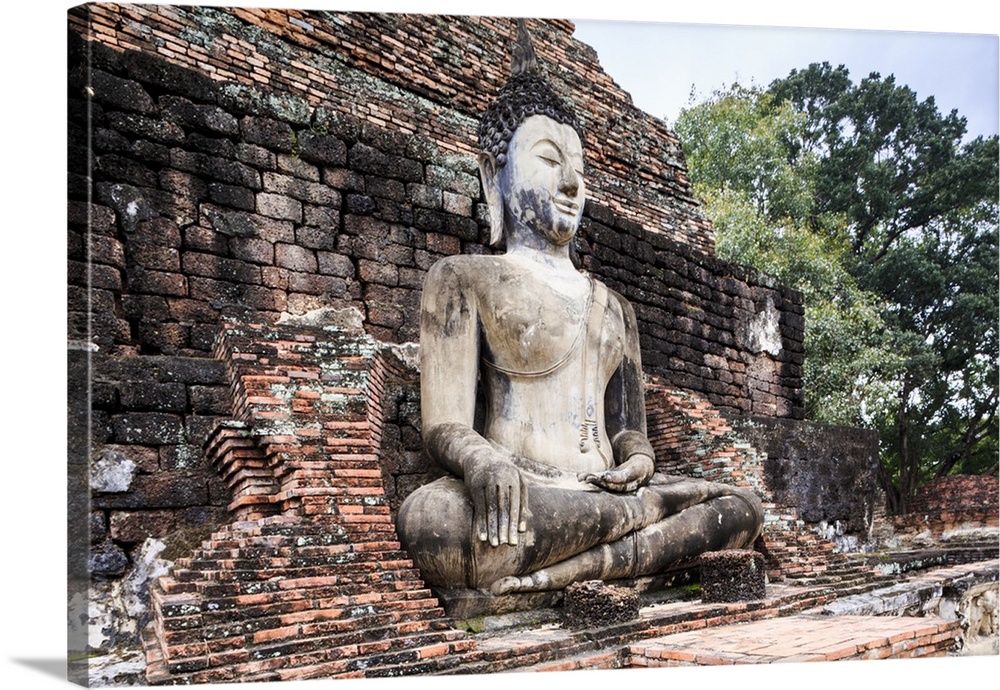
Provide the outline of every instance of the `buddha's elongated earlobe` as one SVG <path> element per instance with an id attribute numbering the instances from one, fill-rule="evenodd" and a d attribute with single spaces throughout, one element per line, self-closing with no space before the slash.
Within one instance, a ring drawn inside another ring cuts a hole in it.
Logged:
<path id="1" fill-rule="evenodd" d="M 491 227 L 489 244 L 494 247 L 499 245 L 503 237 L 504 229 L 504 221 L 503 198 L 500 188 L 499 171 L 495 157 L 491 153 L 481 152 L 478 156 L 480 174 L 488 207 Z"/>

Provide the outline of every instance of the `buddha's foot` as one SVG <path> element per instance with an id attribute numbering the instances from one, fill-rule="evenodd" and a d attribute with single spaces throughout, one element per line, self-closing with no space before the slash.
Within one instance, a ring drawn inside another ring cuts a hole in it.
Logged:
<path id="1" fill-rule="evenodd" d="M 524 592 L 544 591 L 552 588 L 551 578 L 543 569 L 524 576 L 510 576 L 501 578 L 494 582 L 490 587 L 491 593 L 495 596 L 513 593 Z"/>

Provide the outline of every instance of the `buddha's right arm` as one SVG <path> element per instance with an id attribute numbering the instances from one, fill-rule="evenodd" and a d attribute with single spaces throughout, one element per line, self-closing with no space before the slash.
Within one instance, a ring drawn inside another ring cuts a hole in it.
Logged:
<path id="1" fill-rule="evenodd" d="M 478 306 L 474 288 L 469 283 L 464 257 L 451 257 L 439 261 L 430 269 L 424 283 L 421 305 L 420 328 L 421 410 L 424 442 L 430 455 L 441 466 L 459 476 L 464 476 L 466 460 L 487 441 L 473 431 L 479 354 Z"/>
<path id="2" fill-rule="evenodd" d="M 479 539 L 494 544 L 517 544 L 519 531 L 525 531 L 521 508 L 526 505 L 526 485 L 521 482 L 519 472 L 507 456 L 473 429 L 480 353 L 478 305 L 474 280 L 483 276 L 469 277 L 474 268 L 467 257 L 450 257 L 440 261 L 431 268 L 425 280 L 421 306 L 421 407 L 424 442 L 429 455 L 442 467 L 463 479 L 474 509 L 474 532 Z"/>

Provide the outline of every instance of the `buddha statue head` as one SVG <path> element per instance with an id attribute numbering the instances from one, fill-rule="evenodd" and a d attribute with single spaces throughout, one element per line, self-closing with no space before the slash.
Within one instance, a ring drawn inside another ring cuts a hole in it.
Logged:
<path id="1" fill-rule="evenodd" d="M 580 126 L 570 104 L 556 94 L 541 72 L 524 20 L 518 20 L 518 39 L 514 46 L 510 78 L 502 87 L 483 115 L 479 128 L 479 167 L 490 212 L 492 245 L 497 245 L 507 232 L 509 246 L 512 233 L 519 235 L 516 239 L 565 245 L 572 240 L 582 214 L 584 200 L 583 161 Z"/>

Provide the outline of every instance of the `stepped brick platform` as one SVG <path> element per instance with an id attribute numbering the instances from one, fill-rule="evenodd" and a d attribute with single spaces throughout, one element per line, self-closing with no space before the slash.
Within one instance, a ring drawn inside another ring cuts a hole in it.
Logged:
<path id="1" fill-rule="evenodd" d="M 559 622 L 473 634 L 457 627 L 399 545 L 385 489 L 382 440 L 387 382 L 406 379 L 408 366 L 364 333 L 322 326 L 242 324 L 224 327 L 215 354 L 226 365 L 232 389 L 233 419 L 222 423 L 206 441 L 205 451 L 230 489 L 232 520 L 152 587 L 153 620 L 143 635 L 150 684 L 245 681 L 612 668 L 692 661 L 663 655 L 667 637 L 706 631 L 709 636 L 776 619 L 787 619 L 786 635 L 796 638 L 795 625 L 819 626 L 809 615 L 836 601 L 908 581 L 925 592 L 964 581 L 982 564 L 958 565 L 917 575 L 832 553 L 832 545 L 809 531 L 790 508 L 769 504 L 763 538 L 756 544 L 769 570 L 783 575 L 770 581 L 761 600 L 732 603 L 647 598 L 636 619 L 587 627 L 562 627 Z M 754 449 L 742 445 L 712 405 L 653 382 L 646 400 L 653 413 L 650 434 L 665 471 L 681 471 L 679 455 L 693 454 L 692 474 L 752 487 L 769 499 Z M 813 655 L 915 656 L 947 653 L 961 633 L 957 623 L 941 624 L 925 619 L 918 629 L 906 624 L 883 635 L 856 626 L 860 636 L 835 649 L 811 650 Z M 823 624 L 840 631 L 844 624 L 827 615 Z"/>
<path id="2" fill-rule="evenodd" d="M 150 684 L 306 679 L 317 677 L 377 677 L 440 672 L 460 663 L 462 653 L 476 644 L 455 628 L 399 544 L 386 498 L 378 457 L 382 427 L 381 395 L 392 365 L 364 333 L 297 327 L 236 325 L 225 328 L 218 342 L 218 355 L 230 372 L 235 421 L 223 423 L 207 441 L 206 451 L 231 489 L 233 522 L 211 536 L 192 556 L 178 560 L 169 575 L 160 578 L 151 591 L 153 619 L 143 636 Z"/>
<path id="3" fill-rule="evenodd" d="M 914 658 L 929 656 L 944 656 L 956 647 L 961 636 L 960 621 L 928 618 L 850 616 L 830 617 L 812 614 L 787 617 L 676 634 L 630 647 L 630 665 L 647 667 L 825 661 L 857 659 Z"/>

